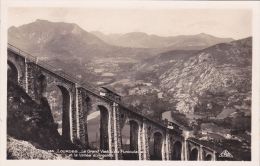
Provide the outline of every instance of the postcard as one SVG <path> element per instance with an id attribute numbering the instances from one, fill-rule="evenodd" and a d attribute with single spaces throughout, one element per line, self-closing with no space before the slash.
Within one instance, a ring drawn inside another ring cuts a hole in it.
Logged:
<path id="1" fill-rule="evenodd" d="M 4 70 L 3 89 L 5 89 L 1 123 L 2 156 L 4 165 L 18 165 L 21 161 L 25 164 L 47 164 L 82 165 L 93 164 L 122 165 L 126 164 L 153 165 L 254 165 L 259 164 L 259 102 L 260 98 L 259 59 L 259 11 L 260 3 L 241 1 L 237 2 L 152 1 L 41 1 L 29 1 L 25 4 L 21 1 L 10 1 L 4 3 L 1 19 L 2 32 L 1 47 Z"/>

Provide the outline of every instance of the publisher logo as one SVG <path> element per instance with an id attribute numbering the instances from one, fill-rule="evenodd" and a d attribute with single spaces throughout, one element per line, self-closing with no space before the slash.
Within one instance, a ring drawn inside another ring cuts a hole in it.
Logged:
<path id="1" fill-rule="evenodd" d="M 226 158 L 233 158 L 233 156 L 228 150 L 224 150 L 219 156 L 219 157 Z"/>

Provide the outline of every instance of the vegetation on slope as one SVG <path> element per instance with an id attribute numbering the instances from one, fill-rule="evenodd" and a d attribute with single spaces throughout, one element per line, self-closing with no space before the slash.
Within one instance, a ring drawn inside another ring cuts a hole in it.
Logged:
<path id="1" fill-rule="evenodd" d="M 8 85 L 7 108 L 8 113 L 7 116 L 7 133 L 9 137 L 7 138 L 8 144 L 8 158 L 13 159 L 24 159 L 29 156 L 33 157 L 37 157 L 36 154 L 32 156 L 30 154 L 35 152 L 34 148 L 38 149 L 47 150 L 52 150 L 68 148 L 71 149 L 75 148 L 75 146 L 68 142 L 64 141 L 57 131 L 57 124 L 54 123 L 47 101 L 43 98 L 40 104 L 36 103 L 28 96 L 24 90 L 15 83 L 9 80 L 8 81 Z M 40 150 L 36 152 L 40 154 L 39 158 L 48 158 L 51 156 L 46 155 Z M 29 143 L 19 141 L 20 139 Z M 18 154 L 18 149 L 21 150 Z"/>

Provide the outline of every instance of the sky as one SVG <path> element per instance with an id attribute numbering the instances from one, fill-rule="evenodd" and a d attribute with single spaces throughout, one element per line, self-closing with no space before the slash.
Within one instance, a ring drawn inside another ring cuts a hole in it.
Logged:
<path id="1" fill-rule="evenodd" d="M 245 9 L 168 9 L 163 9 L 127 8 L 122 9 L 118 8 L 66 8 L 44 7 L 46 8 L 38 7 L 13 7 L 8 9 L 8 27 L 13 26 L 18 26 L 32 22 L 37 19 L 41 19 L 56 22 L 62 22 L 75 23 L 87 31 L 100 31 L 106 34 L 115 33 L 142 32 L 149 34 L 153 34 L 161 36 L 192 35 L 201 33 L 205 33 L 220 37 L 230 37 L 236 39 L 244 38 L 252 35 L 252 11 Z"/>

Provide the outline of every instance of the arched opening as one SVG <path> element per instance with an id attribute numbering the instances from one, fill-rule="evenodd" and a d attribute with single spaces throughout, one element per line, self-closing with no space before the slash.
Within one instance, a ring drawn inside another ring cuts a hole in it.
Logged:
<path id="1" fill-rule="evenodd" d="M 62 94 L 62 137 L 66 140 L 70 140 L 70 95 L 68 90 L 62 86 L 58 86 Z"/>
<path id="2" fill-rule="evenodd" d="M 54 121 L 57 125 L 57 130 L 64 140 L 68 141 L 72 140 L 70 138 L 70 106 L 71 102 L 70 95 L 69 91 L 64 87 L 60 85 L 53 85 L 55 84 L 48 85 L 47 82 L 46 75 L 45 77 L 42 73 L 38 78 L 37 84 L 38 83 L 37 89 L 38 93 L 38 94 L 47 99 L 49 105 L 51 110 L 52 116 Z"/>
<path id="3" fill-rule="evenodd" d="M 173 146 L 172 149 L 172 155 L 171 153 L 172 157 L 172 160 L 181 160 L 182 147 L 182 143 L 178 141 L 176 141 Z"/>
<path id="4" fill-rule="evenodd" d="M 122 147 L 123 151 L 124 151 L 122 155 L 124 160 L 138 160 L 138 134 L 139 126 L 137 122 L 133 120 L 129 120 L 131 121 L 127 121 L 123 128 L 122 127 L 121 133 L 122 137 L 121 144 L 122 142 Z"/>
<path id="5" fill-rule="evenodd" d="M 105 150 L 109 150 L 108 131 L 108 110 L 103 106 L 98 106 L 98 110 L 96 110 L 88 112 L 87 117 L 87 121 L 88 139 L 88 144 L 90 149 L 96 149 L 94 150 L 100 149 Z"/>
<path id="6" fill-rule="evenodd" d="M 8 81 L 11 81 L 15 83 L 18 83 L 18 70 L 14 64 L 10 61 L 8 59 L 7 63 L 8 63 L 7 69 L 7 73 Z"/>
<path id="7" fill-rule="evenodd" d="M 151 160 L 162 160 L 162 151 L 163 137 L 161 133 L 160 132 L 156 132 L 153 134 L 153 138 L 150 139 L 150 146 L 151 148 L 150 152 L 150 156 Z"/>
<path id="8" fill-rule="evenodd" d="M 108 134 L 108 110 L 103 106 L 99 106 L 100 114 L 101 114 L 100 123 L 100 149 L 105 150 L 109 150 L 109 143 L 108 139 L 109 141 Z"/>
<path id="9" fill-rule="evenodd" d="M 86 97 L 83 101 L 83 105 L 82 106 L 83 110 L 83 114 L 82 118 L 84 118 L 80 120 L 81 122 L 81 120 L 84 121 L 84 119 L 87 115 L 86 113 L 88 113 L 90 109 L 90 105 L 91 101 L 89 97 L 87 95 Z M 85 139 L 81 141 L 84 142 L 87 147 L 89 147 L 88 132 L 88 127 L 87 123 L 82 124 L 82 123 L 79 124 L 80 126 L 79 130 L 85 129 L 84 130 L 82 133 L 84 133 L 84 137 Z M 81 135 L 81 132 L 80 133 Z"/>
<path id="10" fill-rule="evenodd" d="M 205 160 L 208 161 L 212 160 L 212 156 L 213 155 L 209 154 L 207 156 L 206 154 Z"/>
<path id="11" fill-rule="evenodd" d="M 198 160 L 198 151 L 195 147 L 190 153 L 189 160 L 193 161 Z"/>

